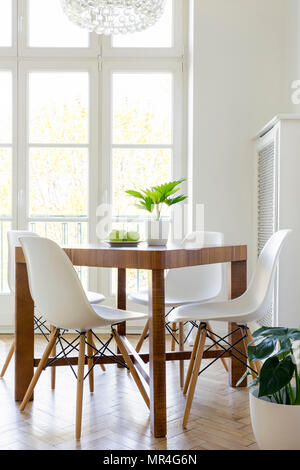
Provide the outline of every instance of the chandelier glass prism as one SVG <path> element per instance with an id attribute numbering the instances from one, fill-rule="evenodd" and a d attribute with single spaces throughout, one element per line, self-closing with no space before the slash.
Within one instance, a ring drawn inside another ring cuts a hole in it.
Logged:
<path id="1" fill-rule="evenodd" d="M 97 34 L 114 35 L 140 32 L 154 25 L 161 17 L 164 11 L 166 0 L 61 0 L 62 7 L 69 20 L 82 28 L 86 29 L 91 32 L 96 32 Z"/>

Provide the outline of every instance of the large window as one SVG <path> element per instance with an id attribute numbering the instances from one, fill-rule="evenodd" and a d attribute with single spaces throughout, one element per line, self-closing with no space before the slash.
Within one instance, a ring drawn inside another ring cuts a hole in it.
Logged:
<path id="1" fill-rule="evenodd" d="M 112 227 L 138 228 L 143 236 L 143 215 L 138 213 L 129 197 L 125 195 L 125 189 L 159 183 L 178 175 L 182 176 L 179 162 L 181 157 L 182 70 L 182 0 L 167 0 L 165 14 L 155 26 L 144 32 L 126 36 L 101 37 L 76 27 L 64 15 L 59 0 L 0 0 L 0 264 L 0 293 L 7 293 L 7 256 L 6 235 L 9 228 L 30 229 L 55 240 L 62 245 L 83 244 L 96 241 L 96 207 L 103 202 L 111 202 L 113 209 Z M 78 269 L 80 276 L 85 285 L 109 295 L 113 279 L 107 271 Z M 128 278 L 129 289 L 133 290 L 145 286 L 145 273 L 130 272 Z M 125 227 L 125 217 L 130 218 Z"/>

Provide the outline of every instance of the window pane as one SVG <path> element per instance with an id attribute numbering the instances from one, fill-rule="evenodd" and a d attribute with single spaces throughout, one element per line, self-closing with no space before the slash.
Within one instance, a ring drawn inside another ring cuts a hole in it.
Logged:
<path id="1" fill-rule="evenodd" d="M 0 72 L 0 143 L 5 143 L 7 144 L 12 142 L 12 76 L 11 72 L 2 71 L 4 72 Z"/>
<path id="2" fill-rule="evenodd" d="M 1 0 L 0 5 L 0 47 L 12 47 L 12 0 Z"/>
<path id="3" fill-rule="evenodd" d="M 49 149 L 41 148 L 34 148 L 30 150 L 29 169 L 30 203 L 30 216 L 87 216 L 88 212 L 88 149 L 53 148 Z"/>
<path id="4" fill-rule="evenodd" d="M 5 148 L 0 148 L 0 216 L 10 216 L 12 212 L 12 154 L 11 149 Z"/>
<path id="5" fill-rule="evenodd" d="M 172 140 L 172 75 L 165 73 L 150 73 L 146 74 L 140 73 L 133 74 L 115 73 L 113 77 L 113 144 L 170 144 Z"/>
<path id="6" fill-rule="evenodd" d="M 9 291 L 7 280 L 8 266 L 8 254 L 7 237 L 7 233 L 11 228 L 11 222 L 7 221 L 0 220 L 0 293 L 5 293 Z"/>
<path id="7" fill-rule="evenodd" d="M 89 98 L 89 75 L 85 72 L 32 72 L 29 77 L 29 133 L 30 143 L 73 143 L 79 144 L 88 142 L 88 134 L 89 120 L 88 116 Z"/>
<path id="8" fill-rule="evenodd" d="M 173 0 L 167 0 L 165 11 L 161 19 L 153 26 L 143 32 L 125 35 L 113 36 L 112 43 L 113 47 L 128 48 L 168 48 L 173 46 Z"/>
<path id="9" fill-rule="evenodd" d="M 67 245 L 72 246 L 84 244 L 88 243 L 87 228 L 87 222 L 56 222 L 46 221 L 44 222 L 30 222 L 30 230 L 31 230 L 37 233 L 41 236 L 49 238 L 53 240 L 57 243 L 62 246 Z"/>
<path id="10" fill-rule="evenodd" d="M 134 199 L 126 195 L 125 191 L 131 189 L 139 190 L 141 187 L 145 188 L 164 183 L 171 180 L 172 170 L 172 151 L 161 149 L 146 150 L 132 149 L 114 149 L 113 154 L 113 216 L 145 216 L 146 213 L 136 208 Z"/>
<path id="11" fill-rule="evenodd" d="M 89 35 L 87 31 L 72 24 L 64 13 L 59 0 L 29 0 L 29 46 L 32 47 L 84 47 L 89 47 Z"/>

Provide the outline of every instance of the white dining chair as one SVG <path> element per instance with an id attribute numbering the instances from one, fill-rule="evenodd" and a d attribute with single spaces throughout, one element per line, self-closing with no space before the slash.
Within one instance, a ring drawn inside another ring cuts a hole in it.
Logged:
<path id="1" fill-rule="evenodd" d="M 257 322 L 265 316 L 272 300 L 274 281 L 278 259 L 281 251 L 291 230 L 281 230 L 273 235 L 266 244 L 261 253 L 258 260 L 255 272 L 247 290 L 242 296 L 233 300 L 208 303 L 193 304 L 179 307 L 173 310 L 170 314 L 170 321 L 175 322 L 198 321 L 200 322 L 190 361 L 183 392 L 185 394 L 188 392 L 183 423 L 184 428 L 187 424 L 189 417 L 198 377 L 201 373 L 209 367 L 212 363 L 207 366 L 200 372 L 201 363 L 204 351 L 206 338 L 210 338 L 215 345 L 216 341 L 212 336 L 211 331 L 208 325 L 210 321 L 234 323 L 238 325 L 238 330 L 241 330 L 242 334 L 240 341 L 244 341 L 246 349 L 248 341 L 252 340 L 251 334 L 247 325 L 251 322 Z M 222 340 L 228 347 L 222 346 L 223 350 L 219 357 L 229 350 L 234 357 L 236 349 L 227 342 L 225 338 L 218 337 L 218 345 Z M 256 376 L 260 369 L 260 363 L 252 363 L 248 366 L 247 361 L 247 356 L 245 355 L 245 365 L 251 369 L 251 372 Z"/>
<path id="2" fill-rule="evenodd" d="M 168 271 L 165 278 L 165 305 L 169 312 L 166 315 L 166 328 L 171 337 L 172 343 L 171 350 L 175 351 L 175 342 L 179 343 L 179 349 L 183 351 L 184 342 L 189 338 L 194 327 L 198 325 L 193 321 L 185 339 L 184 338 L 184 324 L 179 321 L 179 337 L 177 340 L 177 322 L 170 323 L 170 313 L 175 307 L 193 303 L 205 302 L 214 299 L 220 295 L 223 287 L 223 267 L 220 263 L 213 265 L 206 265 L 174 269 Z M 180 244 L 190 249 L 197 248 L 204 246 L 222 246 L 224 242 L 224 237 L 222 233 L 214 232 L 191 232 Z M 147 289 L 128 296 L 129 300 L 142 305 L 147 305 L 149 296 Z M 149 328 L 149 321 L 147 321 L 138 343 L 136 350 L 139 352 L 148 334 Z M 180 384 L 182 388 L 184 384 L 184 361 L 180 361 Z M 224 367 L 228 370 L 226 360 L 222 359 Z"/>
<path id="3" fill-rule="evenodd" d="M 37 309 L 42 312 L 45 319 L 54 326 L 49 342 L 41 359 L 20 407 L 21 412 L 25 409 L 43 369 L 55 362 L 55 358 L 48 363 L 49 356 L 54 345 L 61 335 L 60 330 L 74 330 L 78 331 L 79 348 L 77 382 L 76 419 L 76 438 L 80 439 L 81 433 L 83 388 L 84 380 L 93 370 L 96 355 L 91 355 L 91 350 L 95 351 L 101 358 L 109 347 L 110 342 L 114 338 L 148 408 L 150 406 L 148 396 L 130 357 L 123 340 L 115 328 L 117 324 L 127 321 L 145 319 L 145 314 L 126 311 L 99 305 L 90 304 L 74 268 L 71 262 L 63 250 L 54 242 L 47 238 L 26 237 L 20 238 L 27 266 L 29 285 L 32 298 Z M 112 331 L 111 337 L 98 352 L 91 341 L 92 330 L 103 326 L 110 326 Z M 86 358 L 85 350 L 87 344 L 88 373 L 84 376 L 84 370 Z M 77 349 L 76 340 L 72 341 L 73 349 Z M 63 356 L 67 356 L 66 347 Z M 68 353 L 72 350 L 69 346 Z"/>
<path id="4" fill-rule="evenodd" d="M 7 232 L 8 246 L 8 284 L 11 294 L 15 294 L 15 247 L 21 246 L 18 238 L 27 236 L 34 237 L 40 237 L 37 233 L 29 231 L 11 230 Z M 47 337 L 51 332 L 51 325 L 49 329 L 42 319 L 42 315 L 34 315 L 34 324 L 35 330 L 39 330 L 42 335 L 48 340 Z M 15 342 L 13 341 L 11 345 L 3 366 L 0 375 L 1 378 L 3 378 L 13 356 L 15 348 Z M 103 294 L 90 291 L 86 291 L 89 303 L 96 304 L 103 302 L 105 298 Z M 51 381 L 52 389 L 55 389 L 55 368 L 52 368 L 51 375 Z M 105 371 L 105 367 L 101 364 L 102 369 Z M 52 352 L 55 353 L 55 346 Z"/>

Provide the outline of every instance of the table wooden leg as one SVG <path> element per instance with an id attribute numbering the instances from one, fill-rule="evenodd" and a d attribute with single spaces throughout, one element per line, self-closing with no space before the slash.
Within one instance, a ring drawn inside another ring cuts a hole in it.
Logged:
<path id="1" fill-rule="evenodd" d="M 149 343 L 150 383 L 150 412 L 151 428 L 152 432 L 155 437 L 165 437 L 167 432 L 166 411 L 166 392 L 165 335 L 165 307 L 164 270 L 154 270 L 149 272 Z"/>
<path id="2" fill-rule="evenodd" d="M 179 351 L 184 351 L 184 325 L 181 321 L 179 324 Z M 181 359 L 179 367 L 180 377 L 180 387 L 183 388 L 184 386 L 184 361 L 182 360 Z"/>
<path id="3" fill-rule="evenodd" d="M 247 290 L 247 261 L 240 261 L 238 262 L 232 262 L 229 266 L 229 298 L 232 299 L 239 297 Z M 232 387 L 235 387 L 237 383 L 246 371 L 246 366 L 241 363 L 240 361 L 233 357 L 230 358 L 229 365 L 229 382 Z M 232 345 L 242 338 L 242 330 L 234 323 L 229 323 L 229 332 L 234 332 L 229 337 L 229 341 Z M 247 352 L 245 348 L 244 341 L 241 341 L 234 347 L 239 351 L 245 355 Z M 233 350 L 234 354 L 246 363 L 245 357 L 241 355 L 235 350 Z M 243 387 L 247 386 L 247 380 L 245 379 L 240 386 Z"/>
<path id="4" fill-rule="evenodd" d="M 15 401 L 22 401 L 33 376 L 34 370 L 34 305 L 30 294 L 28 282 L 27 269 L 26 264 L 22 263 L 16 263 L 16 278 L 15 301 Z"/>
<path id="5" fill-rule="evenodd" d="M 126 269 L 118 269 L 118 278 L 117 299 L 117 308 L 119 309 L 126 310 Z M 117 328 L 119 336 L 126 336 L 126 322 L 122 322 L 124 323 L 119 324 Z M 119 354 L 121 353 L 118 347 L 117 349 L 117 353 Z M 122 366 L 118 364 L 118 368 L 122 368 Z"/>

